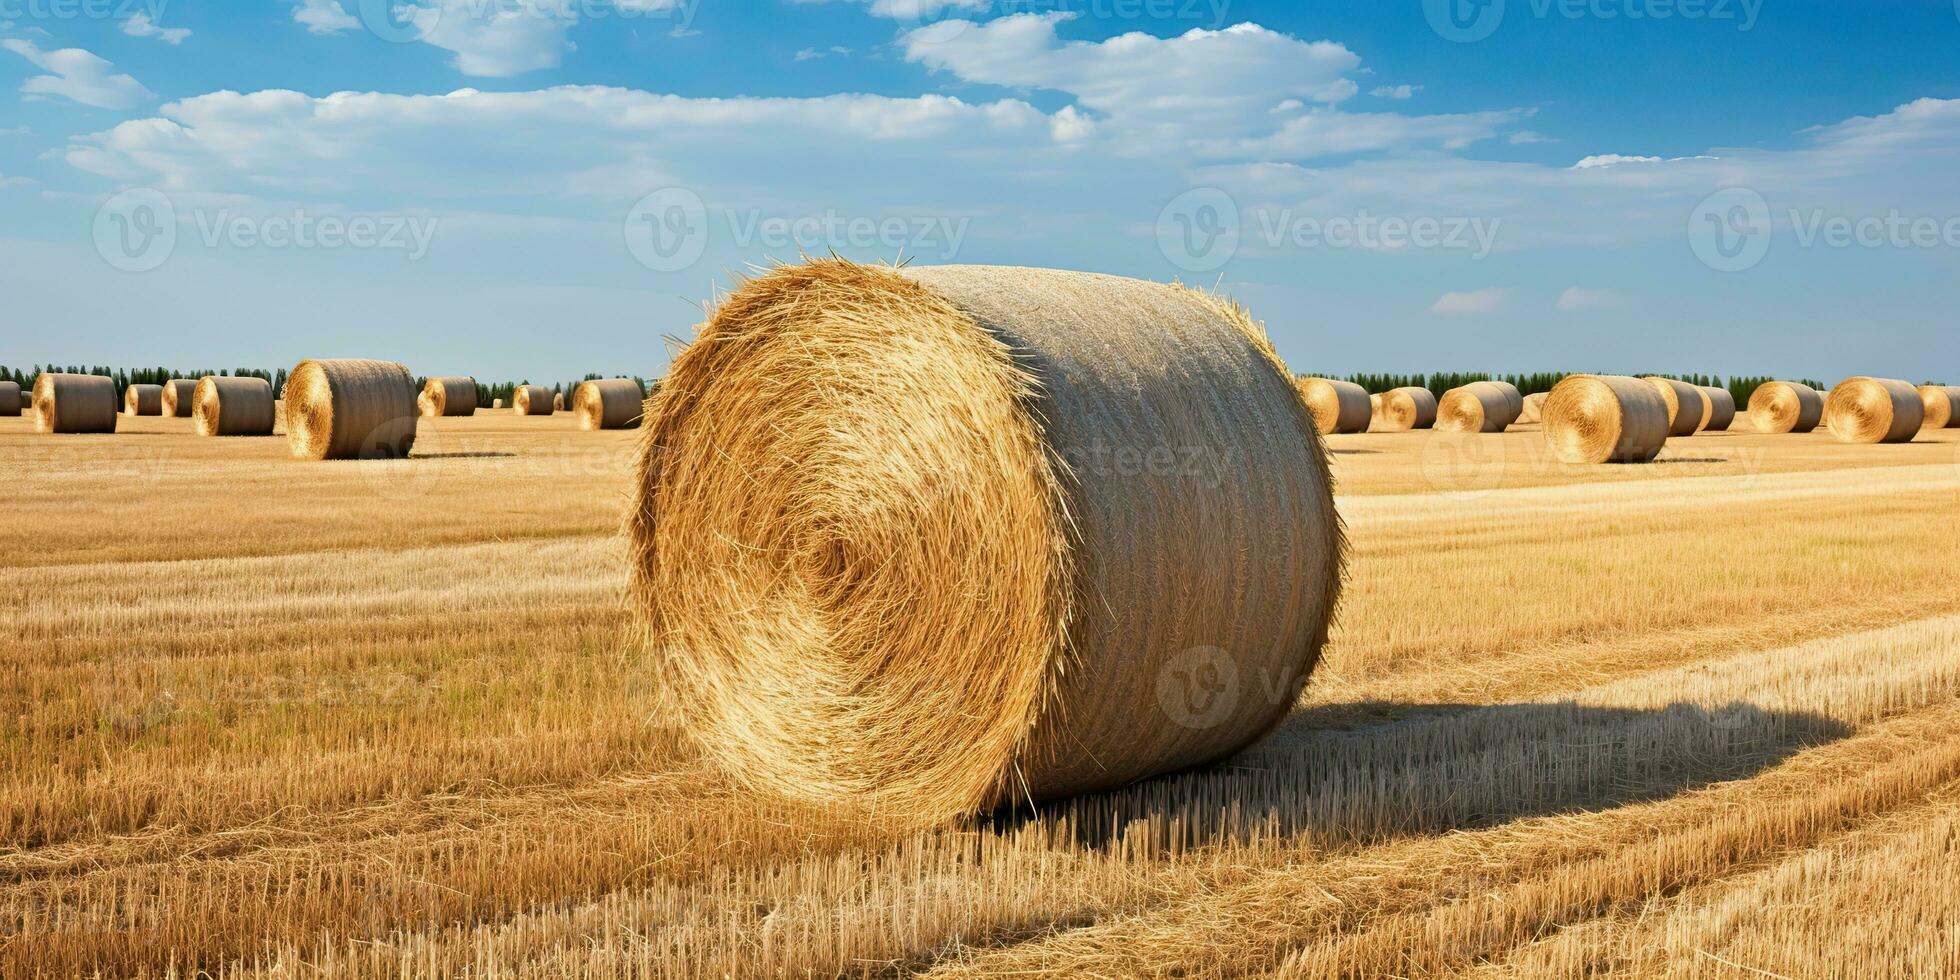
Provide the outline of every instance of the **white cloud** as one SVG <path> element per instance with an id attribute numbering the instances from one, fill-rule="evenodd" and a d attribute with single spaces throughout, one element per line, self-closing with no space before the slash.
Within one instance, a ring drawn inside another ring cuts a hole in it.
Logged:
<path id="1" fill-rule="evenodd" d="M 1446 292 L 1429 307 L 1429 312 L 1442 315 L 1469 315 L 1490 313 L 1500 308 L 1508 297 L 1508 290 L 1496 286 L 1468 292 Z"/>
<path id="2" fill-rule="evenodd" d="M 29 77 L 20 90 L 26 94 L 59 96 L 82 104 L 105 109 L 129 109 L 151 100 L 155 95 L 127 74 L 111 73 L 113 64 L 85 50 L 74 48 L 44 51 L 32 42 L 18 39 L 0 40 L 0 47 L 20 55 L 37 68 L 50 74 Z"/>
<path id="3" fill-rule="evenodd" d="M 549 0 L 511 0 L 487 5 L 478 0 L 437 0 L 435 5 L 409 8 L 408 17 L 424 43 L 453 52 L 452 67 L 464 75 L 487 77 L 508 77 L 527 72 L 557 67 L 572 45 L 565 39 L 569 29 L 579 18 L 575 5 Z"/>
<path id="4" fill-rule="evenodd" d="M 1508 139 L 1509 143 L 1515 145 L 1527 145 L 1556 142 L 1543 134 L 1528 130 L 1521 130 L 1512 134 Z"/>
<path id="5" fill-rule="evenodd" d="M 1556 300 L 1555 309 L 1561 312 L 1572 312 L 1615 307 L 1624 303 L 1625 297 L 1616 291 L 1601 289 L 1589 289 L 1577 286 L 1572 286 L 1565 289 Z"/>
<path id="6" fill-rule="evenodd" d="M 972 12 L 983 12 L 989 8 L 989 0 L 872 0 L 868 11 L 875 15 L 908 21 L 922 21 L 935 18 L 949 11 Z"/>
<path id="7" fill-rule="evenodd" d="M 834 55 L 842 57 L 852 54 L 852 49 L 844 46 L 832 46 L 827 49 L 821 50 L 814 48 L 804 48 L 795 53 L 794 60 L 798 62 L 822 59 Z"/>
<path id="8" fill-rule="evenodd" d="M 124 34 L 136 37 L 154 37 L 166 44 L 178 45 L 192 34 L 191 30 L 186 28 L 162 28 L 155 24 L 146 12 L 138 11 L 122 22 L 121 29 Z"/>
<path id="9" fill-rule="evenodd" d="M 1616 154 L 1604 154 L 1584 157 L 1573 165 L 1573 169 L 1580 170 L 1615 166 L 1625 164 L 1655 164 L 1664 162 L 1662 158 L 1654 156 L 1631 156 Z"/>
<path id="10" fill-rule="evenodd" d="M 1391 86 L 1380 86 L 1371 90 L 1370 94 L 1375 97 L 1393 100 L 1410 100 L 1415 93 L 1421 90 L 1423 86 L 1406 84 Z"/>
<path id="11" fill-rule="evenodd" d="M 338 0 L 301 0 L 292 12 L 293 20 L 307 28 L 310 33 L 321 35 L 331 35 L 359 29 L 362 23 L 347 12 Z"/>

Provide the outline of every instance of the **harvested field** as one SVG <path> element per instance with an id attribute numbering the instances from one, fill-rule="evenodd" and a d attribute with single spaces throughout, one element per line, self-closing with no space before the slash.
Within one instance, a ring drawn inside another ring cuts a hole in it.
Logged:
<path id="1" fill-rule="evenodd" d="M 1960 972 L 1960 849 L 1960 579 L 1939 573 L 1960 551 L 1960 429 L 1925 430 L 1905 445 L 1842 444 L 1829 433 L 1760 434 L 1750 422 L 1670 442 L 1650 466 L 1579 466 L 1553 462 L 1537 427 L 1455 441 L 1427 430 L 1326 436 L 1351 553 L 1345 599 L 1325 657 L 1279 731 L 1222 765 L 921 833 L 740 796 L 667 725 L 633 628 L 622 525 L 638 431 L 582 431 L 574 414 L 422 418 L 409 460 L 298 462 L 282 439 L 198 439 L 188 418 L 123 417 L 116 436 L 36 435 L 32 414 L 0 419 L 0 464 L 18 478 L 0 540 L 0 808 L 0 976 L 594 975 L 1343 975 L 1906 976 Z M 1240 677 L 1231 697 L 1271 697 L 1270 678 Z"/>

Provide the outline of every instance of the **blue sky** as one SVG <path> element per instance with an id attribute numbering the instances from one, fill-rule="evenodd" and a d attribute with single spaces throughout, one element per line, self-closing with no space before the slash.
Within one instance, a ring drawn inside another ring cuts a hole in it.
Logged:
<path id="1" fill-rule="evenodd" d="M 1218 285 L 1249 304 L 1297 371 L 1588 370 L 1960 379 L 1960 2 L 1857 3 L 1760 0 L 1411 0 L 1267 3 L 1244 0 L 272 0 L 0 0 L 0 362 L 278 366 L 308 356 L 389 356 L 427 374 L 554 378 L 586 370 L 655 373 L 737 271 L 811 251 L 861 258 L 1049 265 Z"/>

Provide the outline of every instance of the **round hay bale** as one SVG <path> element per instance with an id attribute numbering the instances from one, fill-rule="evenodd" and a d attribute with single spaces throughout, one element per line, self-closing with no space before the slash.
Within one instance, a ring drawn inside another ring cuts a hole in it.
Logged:
<path id="1" fill-rule="evenodd" d="M 553 412 L 562 411 L 565 409 L 565 395 L 561 392 L 552 395 Z"/>
<path id="2" fill-rule="evenodd" d="M 36 430 L 42 433 L 114 433 L 117 427 L 117 398 L 114 380 L 106 376 L 42 373 L 37 377 L 33 391 L 33 403 L 36 414 Z"/>
<path id="3" fill-rule="evenodd" d="M 641 424 L 645 395 L 637 382 L 630 378 L 585 381 L 575 389 L 571 411 L 577 416 L 580 428 L 584 430 L 619 429 L 638 428 Z"/>
<path id="4" fill-rule="evenodd" d="M 822 260 L 770 272 L 744 284 L 715 310 L 652 398 L 629 525 L 634 593 L 647 621 L 656 684 L 703 752 L 750 787 L 795 799 L 854 806 L 900 822 L 927 824 L 1004 804 L 1092 791 L 1226 757 L 1267 732 L 1289 712 L 1323 645 L 1341 580 L 1342 547 L 1322 442 L 1291 377 L 1242 310 L 1181 287 L 1076 272 L 962 266 L 894 269 Z"/>
<path id="5" fill-rule="evenodd" d="M 1685 382 L 1654 376 L 1649 376 L 1642 379 L 1655 388 L 1667 406 L 1670 436 L 1691 436 L 1698 432 L 1711 407 L 1707 397 L 1698 386 Z"/>
<path id="6" fill-rule="evenodd" d="M 1831 432 L 1840 441 L 1862 443 L 1898 443 L 1911 441 L 1921 429 L 1925 415 L 1925 406 L 1916 387 L 1905 381 L 1855 376 L 1839 383 L 1828 395 L 1826 413 Z"/>
<path id="7" fill-rule="evenodd" d="M 17 417 L 22 414 L 24 397 L 19 383 L 10 381 L 0 381 L 0 417 Z"/>
<path id="8" fill-rule="evenodd" d="M 1471 383 L 1446 392 L 1437 409 L 1435 428 L 1441 431 L 1495 433 L 1504 431 L 1522 410 L 1522 396 L 1513 404 L 1512 396 L 1516 395 L 1516 390 L 1498 381 Z"/>
<path id="9" fill-rule="evenodd" d="M 285 387 L 285 422 L 290 449 L 295 457 L 309 459 L 362 459 L 407 457 L 414 441 L 417 427 L 417 397 L 411 373 L 400 363 L 363 359 L 304 360 L 293 370 Z"/>
<path id="10" fill-rule="evenodd" d="M 1701 431 L 1725 432 L 1732 426 L 1737 410 L 1733 395 L 1725 388 L 1710 386 L 1699 386 L 1708 403 L 1708 413 L 1702 424 Z"/>
<path id="11" fill-rule="evenodd" d="M 195 391 L 199 381 L 190 379 L 172 379 L 162 384 L 161 405 L 161 414 L 165 416 L 187 418 L 192 416 Z"/>
<path id="12" fill-rule="evenodd" d="M 1382 410 L 1382 394 L 1378 393 L 1371 393 L 1369 397 L 1371 405 L 1371 417 L 1379 417 Z"/>
<path id="13" fill-rule="evenodd" d="M 1543 423 L 1543 405 L 1549 397 L 1550 392 L 1540 392 L 1524 396 L 1522 407 L 1518 420 L 1519 423 Z"/>
<path id="14" fill-rule="evenodd" d="M 1430 428 L 1435 424 L 1438 406 L 1434 394 L 1424 387 L 1401 387 L 1382 394 L 1382 409 L 1380 415 L 1384 429 L 1395 431 Z"/>
<path id="15" fill-rule="evenodd" d="M 1667 408 L 1658 388 L 1645 380 L 1619 376 L 1572 375 L 1559 382 L 1546 400 L 1543 412 L 1546 438 L 1553 455 L 1562 462 L 1592 464 L 1650 462 L 1660 453 L 1670 435 Z"/>
<path id="16" fill-rule="evenodd" d="M 534 385 L 522 385 L 515 390 L 512 401 L 514 413 L 520 415 L 549 415 L 553 413 L 553 393 L 546 387 Z"/>
<path id="17" fill-rule="evenodd" d="M 162 386 L 150 384 L 131 384 L 126 389 L 124 395 L 124 413 L 131 416 L 160 416 L 162 412 Z"/>
<path id="18" fill-rule="evenodd" d="M 195 430 L 199 436 L 268 436 L 274 433 L 276 417 L 274 393 L 268 381 L 254 377 L 228 377 L 208 376 L 198 381 L 191 398 Z"/>
<path id="19" fill-rule="evenodd" d="M 1344 381 L 1313 377 L 1302 377 L 1298 382 L 1300 393 L 1320 434 L 1366 432 L 1373 416 L 1372 401 L 1366 390 L 1359 385 Z"/>
<path id="20" fill-rule="evenodd" d="M 477 387 L 473 378 L 465 377 L 428 378 L 417 401 L 418 412 L 425 417 L 460 416 L 472 416 L 477 409 Z"/>
<path id="21" fill-rule="evenodd" d="M 1946 386 L 1926 385 L 1918 388 L 1924 407 L 1923 429 L 1935 429 L 1960 427 L 1960 388 Z"/>
<path id="22" fill-rule="evenodd" d="M 1749 399 L 1748 414 L 1757 431 L 1774 434 L 1811 432 L 1821 423 L 1826 402 L 1823 394 L 1808 386 L 1797 382 L 1772 381 L 1759 386 Z"/>

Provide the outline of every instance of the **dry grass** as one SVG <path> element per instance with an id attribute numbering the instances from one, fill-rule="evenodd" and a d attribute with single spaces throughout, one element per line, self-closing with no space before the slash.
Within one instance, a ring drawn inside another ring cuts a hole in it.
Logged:
<path id="1" fill-rule="evenodd" d="M 1939 975 L 1960 972 L 1960 915 L 1951 883 L 1960 824 L 1960 580 L 1919 572 L 1960 555 L 1960 430 L 1926 431 L 1906 446 L 1843 445 L 1826 435 L 1707 434 L 1678 442 L 1649 467 L 1568 467 L 1546 461 L 1537 429 L 1477 437 L 1489 457 L 1443 459 L 1444 435 L 1384 433 L 1330 437 L 1354 559 L 1344 615 L 1305 699 L 1277 735 L 1225 765 L 997 820 L 904 835 L 739 798 L 662 725 L 629 629 L 619 517 L 626 507 L 634 432 L 577 432 L 572 416 L 424 419 L 411 461 L 298 463 L 280 440 L 197 440 L 187 419 L 125 418 L 119 436 L 36 436 L 31 418 L 0 418 L 0 465 L 22 476 L 0 533 L 0 975 L 167 974 L 718 976 L 1056 971 L 1131 974 Z M 530 493 L 538 479 L 574 482 L 578 493 Z M 427 567 L 482 568 L 481 576 L 427 576 Z"/>

